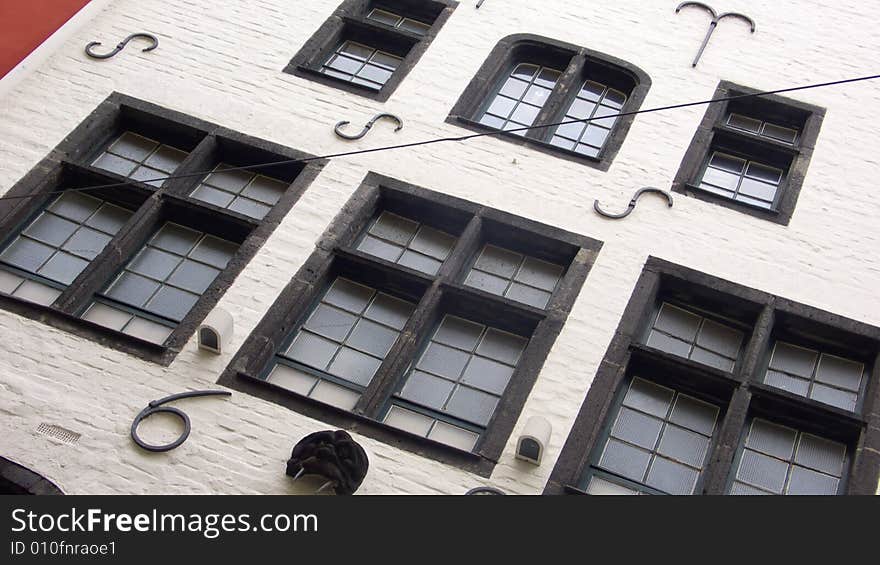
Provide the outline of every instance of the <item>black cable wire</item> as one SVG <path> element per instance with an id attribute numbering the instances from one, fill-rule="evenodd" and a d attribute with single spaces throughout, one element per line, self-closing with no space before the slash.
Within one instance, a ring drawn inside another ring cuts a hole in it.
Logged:
<path id="1" fill-rule="evenodd" d="M 447 137 L 395 145 L 343 152 L 321 156 L 317 156 L 233 167 L 224 167 L 223 171 L 245 170 L 258 169 L 284 165 L 297 164 L 379 152 L 423 146 L 446 142 L 463 142 L 473 139 L 554 127 L 577 123 L 588 123 L 594 120 L 603 120 L 672 110 L 757 97 L 773 95 L 880 79 L 880 74 L 868 76 L 753 93 L 737 95 L 695 102 L 690 102 L 620 113 L 596 118 L 575 119 L 547 124 L 506 130 L 497 130 L 452 137 Z M 133 180 L 120 182 L 51 191 L 34 194 L 0 197 L 0 201 L 24 199 L 67 192 L 79 192 L 133 186 Z M 139 182 L 148 183 L 206 175 L 215 171 L 201 171 L 148 179 Z"/>

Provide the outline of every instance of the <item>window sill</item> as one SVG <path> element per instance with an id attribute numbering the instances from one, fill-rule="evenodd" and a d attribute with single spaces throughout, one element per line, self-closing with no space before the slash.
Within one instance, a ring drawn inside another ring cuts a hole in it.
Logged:
<path id="1" fill-rule="evenodd" d="M 485 478 L 489 478 L 497 462 L 486 458 L 475 452 L 469 452 L 410 433 L 364 416 L 304 396 L 239 370 L 236 375 L 229 379 L 221 377 L 218 384 L 282 405 L 294 411 L 333 426 L 363 435 L 397 448 L 459 468 Z"/>
<path id="2" fill-rule="evenodd" d="M 782 215 L 778 209 L 769 209 L 730 199 L 705 190 L 696 185 L 687 183 L 682 186 L 673 186 L 673 192 L 696 198 L 703 201 L 712 203 L 744 213 L 760 219 L 762 219 L 783 225 L 787 225 L 790 219 Z M 784 186 L 779 190 L 785 191 Z"/>
<path id="3" fill-rule="evenodd" d="M 385 102 L 390 96 L 390 92 L 387 85 L 394 79 L 394 74 L 389 80 L 381 89 L 375 89 L 337 78 L 323 73 L 316 68 L 304 65 L 289 65 L 282 71 L 288 74 L 314 81 L 324 85 L 342 90 L 381 102 Z"/>
<path id="4" fill-rule="evenodd" d="M 0 293 L 0 309 L 37 321 L 116 350 L 133 355 L 141 359 L 164 366 L 170 365 L 178 351 L 171 348 L 119 332 L 69 314 L 48 306 L 41 305 Z"/>
<path id="5" fill-rule="evenodd" d="M 533 148 L 541 152 L 595 168 L 604 172 L 610 168 L 610 162 L 602 157 L 603 151 L 599 157 L 591 157 L 569 150 L 558 147 L 549 143 L 497 129 L 487 126 L 467 117 L 450 115 L 446 120 L 447 123 L 453 124 L 478 133 L 484 133 L 495 132 L 497 138 Z"/>

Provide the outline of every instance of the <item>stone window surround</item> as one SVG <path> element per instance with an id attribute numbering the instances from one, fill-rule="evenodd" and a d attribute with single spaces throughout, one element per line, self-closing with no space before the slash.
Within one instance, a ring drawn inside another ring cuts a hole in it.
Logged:
<path id="1" fill-rule="evenodd" d="M 600 82 L 614 86 L 622 82 L 630 83 L 632 88 L 623 88 L 629 96 L 621 112 L 632 112 L 640 109 L 651 86 L 650 76 L 635 65 L 603 53 L 545 37 L 529 34 L 516 34 L 504 38 L 494 48 L 458 100 L 445 121 L 476 132 L 498 131 L 478 122 L 481 112 L 493 96 L 499 82 L 517 62 L 557 66 L 563 73 L 554 91 L 536 119 L 534 126 L 563 120 L 569 106 L 586 79 L 591 77 Z M 500 131 L 498 138 L 604 171 L 608 170 L 621 147 L 636 116 L 628 115 L 618 119 L 602 150 L 597 157 L 590 157 L 556 146 L 540 138 L 547 137 L 546 128 L 530 130 L 525 136 Z"/>
<path id="2" fill-rule="evenodd" d="M 124 131 L 133 130 L 142 135 L 173 144 L 191 153 L 174 173 L 178 175 L 209 170 L 221 161 L 241 166 L 290 159 L 311 158 L 307 154 L 255 138 L 118 93 L 113 93 L 46 157 L 7 192 L 6 196 L 35 196 L 27 198 L 0 201 L 0 231 L 14 233 L 39 213 L 54 196 L 50 192 L 68 187 L 87 186 L 128 181 L 130 186 L 86 192 L 109 202 L 126 207 L 135 212 L 115 237 L 51 306 L 43 306 L 7 295 L 0 295 L 0 308 L 49 325 L 152 362 L 168 367 L 200 324 L 324 166 L 324 161 L 265 168 L 268 175 L 283 178 L 292 184 L 262 221 L 200 201 L 189 196 L 205 175 L 186 176 L 172 179 L 159 188 L 123 177 L 90 165 L 100 152 Z M 79 317 L 96 296 L 140 249 L 157 228 L 168 220 L 241 244 L 238 251 L 164 343 L 159 345 L 100 326 Z"/>
<path id="3" fill-rule="evenodd" d="M 309 39 L 282 71 L 290 74 L 381 102 L 387 101 L 403 80 L 416 65 L 458 5 L 456 0 L 345 0 Z M 391 52 L 404 59 L 380 90 L 376 90 L 322 74 L 320 69 L 328 55 L 335 49 L 342 39 L 353 34 L 351 38 L 370 39 L 375 47 Z M 425 35 L 418 35 L 382 24 L 366 17 L 373 8 L 383 8 L 398 14 L 434 21 Z"/>
<path id="4" fill-rule="evenodd" d="M 741 445 L 741 437 L 751 417 L 760 417 L 847 444 L 847 470 L 843 479 L 843 494 L 875 494 L 880 474 L 880 329 L 875 327 L 718 278 L 650 256 L 639 279 L 629 303 L 547 483 L 544 494 L 584 493 L 579 487 L 606 427 L 608 416 L 622 385 L 632 376 L 648 368 L 657 382 L 721 406 L 720 427 L 712 446 L 698 494 L 727 494 L 735 470 L 733 464 Z M 831 345 L 866 363 L 871 369 L 864 400 L 858 412 L 849 412 L 763 384 L 768 354 L 777 337 Z M 646 329 L 660 301 L 672 298 L 684 303 L 697 303 L 714 311 L 717 316 L 751 326 L 744 349 L 733 372 L 727 373 L 642 345 Z"/>
<path id="5" fill-rule="evenodd" d="M 790 224 L 826 112 L 824 108 L 776 95 L 770 95 L 737 101 L 710 104 L 684 156 L 672 186 L 674 192 L 707 201 L 785 226 Z M 699 189 L 698 185 L 710 151 L 720 144 L 724 148 L 735 148 L 739 153 L 759 157 L 753 153 L 757 150 L 775 155 L 775 159 L 784 161 L 783 165 L 787 170 L 779 187 L 774 209 L 768 210 L 737 201 Z M 742 107 L 752 110 L 755 115 L 748 116 L 768 121 L 785 123 L 798 122 L 800 133 L 794 144 L 775 140 L 728 125 L 727 117 L 730 113 L 749 114 Z M 713 95 L 713 99 L 756 93 L 760 90 L 738 85 L 728 81 L 721 81 Z"/>
<path id="6" fill-rule="evenodd" d="M 219 379 L 218 384 L 273 402 L 305 415 L 486 477 L 490 476 L 503 451 L 528 396 L 601 247 L 601 242 L 460 199 L 425 189 L 371 172 L 316 244 L 316 249 L 247 339 Z M 378 420 L 389 406 L 390 399 L 434 327 L 444 314 L 458 315 L 532 337 L 489 425 L 472 453 L 386 425 Z M 320 292 L 334 277 L 349 274 L 356 281 L 413 298 L 419 305 L 352 412 L 332 407 L 268 383 L 260 377 L 290 333 L 309 312 Z M 564 253 L 567 269 L 546 310 L 541 310 L 461 284 L 472 257 L 487 240 L 521 249 L 531 246 L 534 253 L 557 258 Z M 435 227 L 457 236 L 459 240 L 436 276 L 427 275 L 354 249 L 359 236 L 381 209 L 395 211 L 418 221 L 431 221 Z"/>

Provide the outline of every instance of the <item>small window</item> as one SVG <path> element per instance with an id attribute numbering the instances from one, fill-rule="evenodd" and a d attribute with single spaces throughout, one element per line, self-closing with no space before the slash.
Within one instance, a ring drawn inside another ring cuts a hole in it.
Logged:
<path id="1" fill-rule="evenodd" d="M 717 426 L 719 407 L 637 377 L 633 379 L 611 424 L 607 439 L 600 449 L 595 466 L 596 472 L 587 479 L 586 493 L 594 494 L 619 494 L 619 491 L 641 492 L 657 494 L 689 495 L 695 492 Z"/>
<path id="2" fill-rule="evenodd" d="M 764 379 L 766 384 L 837 407 L 851 411 L 855 411 L 865 379 L 865 365 L 859 362 L 777 340 Z"/>
<path id="3" fill-rule="evenodd" d="M 601 53 L 542 37 L 527 35 L 516 35 L 505 38 L 498 44 L 454 107 L 446 121 L 482 132 L 490 129 L 508 132 L 499 138 L 526 144 L 541 151 L 575 160 L 606 171 L 620 148 L 638 110 L 650 87 L 650 77 L 635 66 Z"/>
<path id="4" fill-rule="evenodd" d="M 840 491 L 847 460 L 847 449 L 844 444 L 758 418 L 754 418 L 744 439 L 736 472 L 730 493 L 736 495 L 764 495 L 768 494 L 803 495 L 835 495 Z"/>
<path id="5" fill-rule="evenodd" d="M 825 113 L 824 109 L 778 96 L 759 96 L 710 105 L 675 178 L 672 190 L 784 225 L 788 224 L 795 207 Z M 724 98 L 755 94 L 756 90 L 722 82 L 712 98 Z"/>
<path id="6" fill-rule="evenodd" d="M 162 344 L 228 263 L 237 250 L 237 244 L 173 223 L 166 223 L 105 290 L 99 294 L 100 298 L 82 314 L 84 319 L 145 340 Z"/>
<path id="7" fill-rule="evenodd" d="M 695 313 L 664 302 L 661 306 L 647 340 L 647 345 L 675 355 L 696 361 L 728 372 L 732 371 L 736 363 L 743 340 L 743 333 L 740 331 Z"/>
<path id="8" fill-rule="evenodd" d="M 371 224 L 357 246 L 358 250 L 430 275 L 436 275 L 443 263 L 452 251 L 456 241 L 456 237 L 442 231 L 384 210 Z"/>
<path id="9" fill-rule="evenodd" d="M 481 251 L 468 274 L 463 284 L 542 309 L 546 307 L 556 287 L 564 272 L 564 267 L 493 245 L 487 244 Z"/>
<path id="10" fill-rule="evenodd" d="M 487 426 L 517 366 L 529 339 L 459 317 L 447 315 L 436 330 L 396 395 L 397 401 L 386 416 L 385 422 L 413 433 L 467 450 L 472 450 L 480 434 Z"/>
<path id="11" fill-rule="evenodd" d="M 458 3 L 451 0 L 426 0 L 419 2 L 404 0 L 346 0 L 292 59 L 286 68 L 286 72 L 375 99 L 385 101 L 418 61 Z"/>
<path id="12" fill-rule="evenodd" d="M 132 215 L 130 210 L 82 193 L 71 191 L 57 197 L 0 252 L 0 263 L 6 268 L 0 272 L 0 292 L 44 305 L 50 305 L 60 295 L 63 289 L 72 282 L 105 247 Z"/>
<path id="13" fill-rule="evenodd" d="M 361 393 L 370 382 L 404 327 L 415 308 L 414 304 L 345 278 L 337 277 L 302 326 L 296 331 L 288 348 L 278 354 L 276 364 L 267 377 L 269 382 L 308 397 L 348 410 L 353 409 Z"/>

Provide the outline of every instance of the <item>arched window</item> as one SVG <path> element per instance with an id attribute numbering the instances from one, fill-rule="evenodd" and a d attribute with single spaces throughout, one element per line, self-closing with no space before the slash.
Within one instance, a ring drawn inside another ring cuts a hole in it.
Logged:
<path id="1" fill-rule="evenodd" d="M 650 86 L 650 77 L 635 66 L 606 55 L 546 38 L 528 35 L 516 35 L 504 39 L 495 48 L 450 114 L 448 121 L 479 131 L 489 128 L 509 132 L 503 138 L 519 140 L 546 152 L 580 160 L 606 171 L 620 147 L 633 120 L 633 116 L 616 116 L 639 108 Z M 556 126 L 552 123 L 586 121 Z"/>

